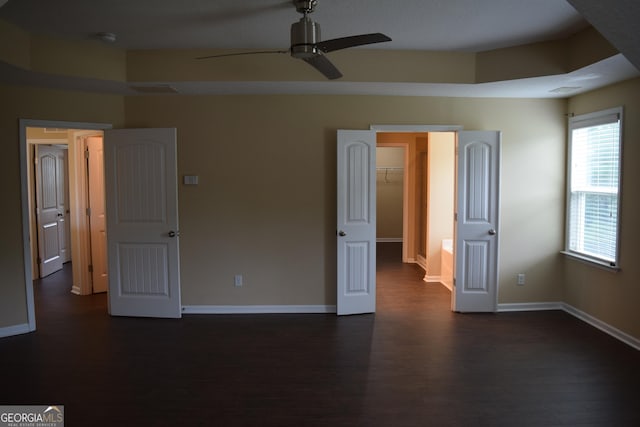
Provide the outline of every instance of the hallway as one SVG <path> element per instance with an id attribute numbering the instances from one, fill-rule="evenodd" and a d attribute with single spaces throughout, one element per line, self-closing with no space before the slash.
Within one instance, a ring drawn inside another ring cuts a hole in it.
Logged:
<path id="1" fill-rule="evenodd" d="M 640 392 L 640 353 L 565 313 L 559 311 L 470 315 L 450 312 L 450 293 L 444 286 L 422 282 L 423 270 L 399 262 L 398 246 L 379 244 L 378 311 L 375 315 L 338 317 L 332 314 L 214 315 L 189 315 L 181 319 L 109 318 L 104 294 L 82 297 L 69 294 L 68 268 L 35 285 L 37 332 L 0 340 L 0 404 L 64 404 L 67 426 L 168 426 L 183 425 L 258 426 L 546 426 L 559 425 L 626 426 L 640 423 L 636 400 Z"/>

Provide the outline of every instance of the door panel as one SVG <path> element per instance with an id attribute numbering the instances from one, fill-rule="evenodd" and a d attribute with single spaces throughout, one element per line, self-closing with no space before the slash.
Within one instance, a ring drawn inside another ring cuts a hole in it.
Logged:
<path id="1" fill-rule="evenodd" d="M 180 293 L 177 194 L 176 129 L 129 129 L 106 131 L 104 144 L 107 211 L 110 313 L 114 315 L 160 317 L 181 317 L 181 297 Z"/>
<path id="2" fill-rule="evenodd" d="M 99 136 L 86 138 L 86 147 L 88 155 L 88 188 L 89 192 L 88 201 L 90 215 L 89 215 L 92 276 L 92 285 L 93 293 L 107 292 L 108 282 L 107 247 L 106 224 L 105 197 L 104 190 L 105 186 L 104 179 L 104 161 L 103 138 Z"/>
<path id="3" fill-rule="evenodd" d="M 467 131 L 458 133 L 457 150 L 456 197 L 455 249 L 456 259 L 455 266 L 454 291 L 452 295 L 452 307 L 454 311 L 471 312 L 494 312 L 497 306 L 498 239 L 500 150 L 500 133 L 491 131 Z"/>
<path id="4" fill-rule="evenodd" d="M 57 186 L 59 210 L 62 214 L 58 221 L 59 227 L 59 232 L 60 254 L 63 263 L 71 261 L 70 217 L 69 194 L 69 179 L 68 156 L 68 148 L 61 148 L 58 157 L 58 179 Z"/>
<path id="5" fill-rule="evenodd" d="M 357 131 L 339 130 L 338 132 L 337 221 L 338 230 L 337 243 L 338 260 L 337 311 L 338 315 L 375 312 L 376 294 L 375 260 L 376 214 L 375 162 L 376 144 L 375 131 Z"/>
<path id="6" fill-rule="evenodd" d="M 40 277 L 44 277 L 62 269 L 63 259 L 61 251 L 60 235 L 64 233 L 64 196 L 61 200 L 60 188 L 64 188 L 64 183 L 59 182 L 64 176 L 60 171 L 62 149 L 56 147 L 36 145 L 36 197 L 38 233 L 38 250 Z"/>

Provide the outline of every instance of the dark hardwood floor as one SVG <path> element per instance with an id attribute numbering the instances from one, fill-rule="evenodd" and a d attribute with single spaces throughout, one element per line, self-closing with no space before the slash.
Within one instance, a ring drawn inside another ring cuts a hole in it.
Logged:
<path id="1" fill-rule="evenodd" d="M 189 315 L 180 320 L 129 318 L 112 318 L 107 315 L 106 295 L 80 297 L 69 294 L 70 268 L 35 283 L 37 332 L 0 340 L 0 404 L 64 404 L 67 426 L 533 426 L 640 426 L 640 352 L 561 311 L 473 315 L 451 313 L 449 291 L 441 285 L 422 282 L 423 273 L 417 266 L 401 264 L 398 244 L 379 245 L 378 304 L 377 314 L 342 317 L 331 315 Z"/>

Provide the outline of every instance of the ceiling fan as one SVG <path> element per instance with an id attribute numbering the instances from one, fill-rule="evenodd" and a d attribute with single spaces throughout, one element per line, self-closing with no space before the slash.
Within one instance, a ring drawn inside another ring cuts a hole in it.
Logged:
<path id="1" fill-rule="evenodd" d="M 236 53 L 205 56 L 195 59 L 205 59 L 229 56 L 274 53 L 289 53 L 292 57 L 304 60 L 330 80 L 342 77 L 342 73 L 337 69 L 325 55 L 330 52 L 347 48 L 364 45 L 392 41 L 389 37 L 381 33 L 370 33 L 333 39 L 322 41 L 320 35 L 320 26 L 309 17 L 317 5 L 317 0 L 292 0 L 296 10 L 304 16 L 291 26 L 291 41 L 289 50 L 278 50 Z"/>

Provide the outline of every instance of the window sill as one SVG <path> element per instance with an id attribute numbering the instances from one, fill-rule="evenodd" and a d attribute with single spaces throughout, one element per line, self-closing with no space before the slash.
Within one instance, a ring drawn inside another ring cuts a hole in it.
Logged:
<path id="1" fill-rule="evenodd" d="M 572 252 L 566 251 L 561 251 L 560 253 L 566 256 L 570 259 L 589 265 L 593 266 L 597 268 L 612 272 L 617 272 L 621 271 L 621 268 L 617 266 L 612 266 L 608 263 L 604 261 L 595 260 Z"/>

